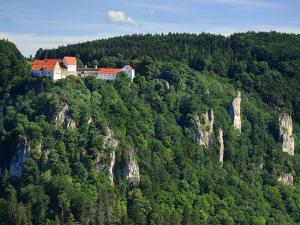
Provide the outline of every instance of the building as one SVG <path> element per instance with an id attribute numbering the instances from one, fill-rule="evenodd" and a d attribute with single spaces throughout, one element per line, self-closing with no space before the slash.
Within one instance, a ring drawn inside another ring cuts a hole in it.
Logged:
<path id="1" fill-rule="evenodd" d="M 135 76 L 135 70 L 129 65 L 127 65 L 122 68 L 100 68 L 98 72 L 97 77 L 98 78 L 106 80 L 112 80 L 116 79 L 118 75 L 122 72 L 123 72 L 128 76 L 126 77 L 130 78 L 132 82 Z"/>
<path id="2" fill-rule="evenodd" d="M 77 72 L 77 61 L 75 57 L 71 57 L 65 56 L 63 59 L 63 63 L 64 65 L 67 69 L 67 71 L 72 72 Z"/>
<path id="3" fill-rule="evenodd" d="M 94 76 L 100 79 L 107 80 L 115 80 L 122 72 L 128 76 L 132 82 L 135 76 L 135 70 L 129 65 L 127 65 L 122 68 L 81 68 L 77 68 L 77 61 L 75 57 L 66 56 L 62 59 L 53 59 L 35 60 L 31 68 L 31 75 L 33 76 L 40 77 L 45 76 L 51 78 L 52 80 L 56 80 L 63 79 L 70 75 L 76 75 L 79 77 L 83 77 Z"/>
<path id="4" fill-rule="evenodd" d="M 43 76 L 51 78 L 53 80 L 63 79 L 65 78 L 69 75 L 77 75 L 77 65 L 76 58 L 74 57 L 65 57 L 61 60 L 62 59 L 53 59 L 35 60 L 31 68 L 31 75 L 34 76 L 39 77 Z"/>

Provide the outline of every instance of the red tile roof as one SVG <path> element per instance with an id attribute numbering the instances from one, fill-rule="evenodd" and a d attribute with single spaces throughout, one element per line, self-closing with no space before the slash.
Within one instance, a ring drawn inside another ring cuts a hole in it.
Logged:
<path id="1" fill-rule="evenodd" d="M 99 75 L 103 75 L 114 74 L 116 75 L 121 72 L 121 69 L 119 68 L 100 68 L 99 72 L 98 73 Z"/>
<path id="2" fill-rule="evenodd" d="M 54 70 L 55 67 L 57 63 L 58 63 L 62 60 L 54 59 L 46 59 L 42 60 L 35 60 L 31 68 L 31 70 Z"/>
<path id="3" fill-rule="evenodd" d="M 66 61 L 68 65 L 76 65 L 77 63 L 77 61 L 75 57 L 73 57 L 65 56 L 64 59 L 64 61 Z"/>

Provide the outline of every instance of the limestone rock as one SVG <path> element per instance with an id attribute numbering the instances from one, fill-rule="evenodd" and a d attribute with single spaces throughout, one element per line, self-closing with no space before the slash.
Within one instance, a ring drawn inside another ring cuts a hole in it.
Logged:
<path id="1" fill-rule="evenodd" d="M 169 90 L 170 89 L 170 85 L 168 81 L 167 80 L 163 80 L 164 86 L 166 90 Z"/>
<path id="2" fill-rule="evenodd" d="M 133 151 L 130 151 L 128 156 L 128 160 L 125 164 L 124 168 L 123 169 L 123 174 L 125 178 L 126 179 L 133 185 L 138 185 L 140 181 L 140 176 L 139 167 L 137 163 L 135 158 L 134 153 Z"/>
<path id="3" fill-rule="evenodd" d="M 9 174 L 11 176 L 21 177 L 22 176 L 24 164 L 26 160 L 29 156 L 32 150 L 31 148 L 25 140 L 24 142 L 18 143 L 17 148 L 17 152 L 13 156 L 11 160 Z"/>
<path id="4" fill-rule="evenodd" d="M 294 154 L 294 145 L 293 128 L 293 124 L 292 120 L 291 115 L 287 114 L 288 113 L 283 113 L 279 118 L 279 136 L 282 142 L 282 150 L 283 152 L 287 152 L 288 154 L 293 156 Z"/>
<path id="5" fill-rule="evenodd" d="M 218 134 L 217 141 L 218 139 L 219 147 L 219 161 L 221 164 L 222 165 L 223 165 L 224 151 L 224 145 L 223 134 L 223 130 L 221 129 L 219 129 Z"/>
<path id="6" fill-rule="evenodd" d="M 198 116 L 198 115 L 195 116 L 196 130 L 196 142 L 197 144 L 205 146 L 205 148 L 208 148 L 210 146 L 211 142 L 211 134 L 213 133 L 214 115 L 213 111 L 214 110 L 210 109 L 206 113 L 202 115 L 203 119 L 203 122 L 201 122 L 199 117 Z"/>
<path id="7" fill-rule="evenodd" d="M 114 176 L 113 171 L 115 163 L 115 150 L 113 150 L 110 155 L 110 163 L 108 169 L 108 175 L 111 185 L 114 185 Z"/>
<path id="8" fill-rule="evenodd" d="M 289 186 L 293 186 L 293 175 L 292 177 L 291 173 L 282 173 L 282 175 L 278 178 L 278 182 L 282 183 L 284 185 Z"/>
<path id="9" fill-rule="evenodd" d="M 103 151 L 104 149 L 106 153 L 109 152 L 110 152 L 110 157 L 108 165 L 105 163 L 101 161 L 101 156 L 100 151 L 96 159 L 95 164 L 95 170 L 98 171 L 107 171 L 109 179 L 112 185 L 114 185 L 114 176 L 113 171 L 115 163 L 115 152 L 117 147 L 119 143 L 118 142 L 114 137 L 113 131 L 111 130 L 107 127 L 105 127 L 103 138 Z"/>
<path id="10" fill-rule="evenodd" d="M 62 125 L 69 129 L 75 129 L 76 127 L 76 122 L 71 118 L 69 114 L 70 114 L 68 105 L 65 105 L 57 114 L 54 121 L 57 128 L 60 125 Z"/>
<path id="11" fill-rule="evenodd" d="M 234 99 L 229 108 L 229 111 L 230 117 L 233 122 L 234 128 L 239 132 L 237 133 L 241 134 L 241 101 L 241 92 L 239 91 L 238 90 L 237 95 Z"/>

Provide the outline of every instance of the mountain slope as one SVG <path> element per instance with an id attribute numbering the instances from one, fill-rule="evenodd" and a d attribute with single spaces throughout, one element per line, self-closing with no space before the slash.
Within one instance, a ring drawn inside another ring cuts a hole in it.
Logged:
<path id="1" fill-rule="evenodd" d="M 114 81 L 105 81 L 93 78 L 83 79 L 72 77 L 53 83 L 46 79 L 33 79 L 23 74 L 22 81 L 9 90 L 1 92 L 2 119 L 0 149 L 0 164 L 2 171 L 0 190 L 0 223 L 7 224 L 206 224 L 296 224 L 300 223 L 299 208 L 300 193 L 299 188 L 300 163 L 298 138 L 300 133 L 298 113 L 299 101 L 298 71 L 292 66 L 292 74 L 277 68 L 280 62 L 290 63 L 289 53 L 296 62 L 298 53 L 285 47 L 284 58 L 276 50 L 268 53 L 268 59 L 258 59 L 251 54 L 261 45 L 262 38 L 253 38 L 261 35 L 272 42 L 269 36 L 281 37 L 280 42 L 287 46 L 296 45 L 298 36 L 271 33 L 235 35 L 229 38 L 204 34 L 199 37 L 195 35 L 142 36 L 123 37 L 101 41 L 102 46 L 93 52 L 118 50 L 122 57 L 112 52 L 108 62 L 118 64 L 129 60 L 137 69 L 138 75 L 133 83 L 122 77 Z M 295 142 L 295 156 L 282 152 L 282 141 L 279 136 L 278 118 L 284 112 L 292 114 Z M 50 57 L 80 53 L 81 61 L 106 60 L 95 58 L 91 49 L 99 42 L 92 42 L 37 53 Z M 235 98 L 237 90 L 241 90 L 241 134 L 234 128 L 229 108 Z M 202 48 L 200 43 L 210 43 L 201 57 L 209 62 L 205 67 L 195 67 L 189 64 L 193 51 L 200 52 Z M 283 172 L 294 176 L 294 187 L 286 186 L 277 181 Z M 223 167 L 219 161 L 220 142 L 218 138 L 220 128 L 224 132 L 224 160 Z M 183 44 L 191 55 L 188 60 L 178 58 L 171 52 L 177 48 L 180 53 Z M 158 39 L 155 43 L 169 44 L 173 38 L 173 48 L 150 50 L 154 39 Z M 196 139 L 208 138 L 208 147 L 197 144 Z M 128 46 L 133 49 L 136 45 L 140 56 L 128 50 Z M 200 48 L 194 50 L 193 40 Z M 152 58 L 145 58 L 147 50 Z M 225 66 L 217 72 L 217 65 Z M 252 49 L 249 57 L 246 49 Z"/>

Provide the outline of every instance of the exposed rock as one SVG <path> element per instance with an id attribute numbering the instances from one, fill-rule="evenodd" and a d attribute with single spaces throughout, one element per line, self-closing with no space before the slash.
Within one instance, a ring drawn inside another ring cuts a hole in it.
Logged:
<path id="1" fill-rule="evenodd" d="M 224 151 L 224 145 L 223 134 L 223 130 L 221 129 L 219 129 L 218 134 L 217 141 L 218 139 L 219 147 L 219 161 L 221 164 L 222 165 L 223 165 Z"/>
<path id="2" fill-rule="evenodd" d="M 105 127 L 103 138 L 103 148 L 106 152 L 109 151 L 110 151 L 110 159 L 108 167 L 104 162 L 101 161 L 101 154 L 99 153 L 95 163 L 95 170 L 98 171 L 105 171 L 107 167 L 107 171 L 109 179 L 112 185 L 114 185 L 114 176 L 113 171 L 115 163 L 115 152 L 117 147 L 119 143 L 118 142 L 114 137 L 113 131 L 112 131 L 107 127 Z"/>
<path id="3" fill-rule="evenodd" d="M 168 90 L 170 89 L 170 85 L 168 81 L 167 80 L 163 80 L 164 86 L 165 89 Z"/>
<path id="4" fill-rule="evenodd" d="M 233 121 L 234 127 L 238 132 L 240 135 L 241 133 L 241 107 L 240 109 L 241 101 L 241 92 L 239 91 L 238 90 L 237 94 L 229 108 L 229 112 L 231 120 Z"/>
<path id="5" fill-rule="evenodd" d="M 60 125 L 62 125 L 69 129 L 75 129 L 76 127 L 76 122 L 71 118 L 69 114 L 70 114 L 68 105 L 65 105 L 62 110 L 60 110 L 57 114 L 55 118 L 55 124 L 57 128 Z"/>
<path id="6" fill-rule="evenodd" d="M 114 176 L 113 171 L 115 163 L 115 150 L 112 150 L 111 154 L 110 155 L 110 163 L 108 169 L 108 175 L 111 185 L 114 185 Z"/>
<path id="7" fill-rule="evenodd" d="M 292 177 L 291 173 L 282 173 L 282 175 L 278 178 L 278 182 L 282 183 L 284 185 L 289 186 L 293 186 L 293 175 Z"/>
<path id="8" fill-rule="evenodd" d="M 140 178 L 139 167 L 134 156 L 134 152 L 132 151 L 130 151 L 128 156 L 128 160 L 125 164 L 124 168 L 123 169 L 123 174 L 125 178 L 126 179 L 133 185 L 138 185 L 140 181 Z"/>
<path id="9" fill-rule="evenodd" d="M 66 123 L 66 127 L 69 129 L 75 129 L 76 127 L 76 123 L 73 119 L 67 118 Z"/>
<path id="10" fill-rule="evenodd" d="M 17 145 L 17 150 L 15 154 L 13 156 L 11 160 L 10 165 L 9 175 L 12 176 L 20 177 L 22 176 L 24 164 L 27 159 L 29 156 L 33 151 L 38 154 L 40 155 L 42 152 L 42 147 L 41 143 L 38 144 L 33 148 L 28 144 L 26 140 L 25 141 L 19 142 Z"/>
<path id="11" fill-rule="evenodd" d="M 196 129 L 196 142 L 197 144 L 205 146 L 205 148 L 208 148 L 210 146 L 211 142 L 211 134 L 213 133 L 214 115 L 213 111 L 214 110 L 210 109 L 206 113 L 202 115 L 203 119 L 203 122 L 201 122 L 197 114 L 195 117 Z"/>
<path id="12" fill-rule="evenodd" d="M 9 174 L 11 176 L 21 177 L 22 176 L 24 164 L 25 162 L 32 150 L 31 148 L 25 140 L 24 142 L 18 143 L 17 148 L 17 152 L 13 156 L 11 160 Z"/>
<path id="13" fill-rule="evenodd" d="M 87 123 L 88 123 L 89 126 L 92 122 L 92 117 L 90 117 Z"/>
<path id="14" fill-rule="evenodd" d="M 282 142 L 282 150 L 283 152 L 287 152 L 290 155 L 294 155 L 294 145 L 293 128 L 293 124 L 292 120 L 291 115 L 287 114 L 288 113 L 283 113 L 279 118 L 279 136 Z"/>

